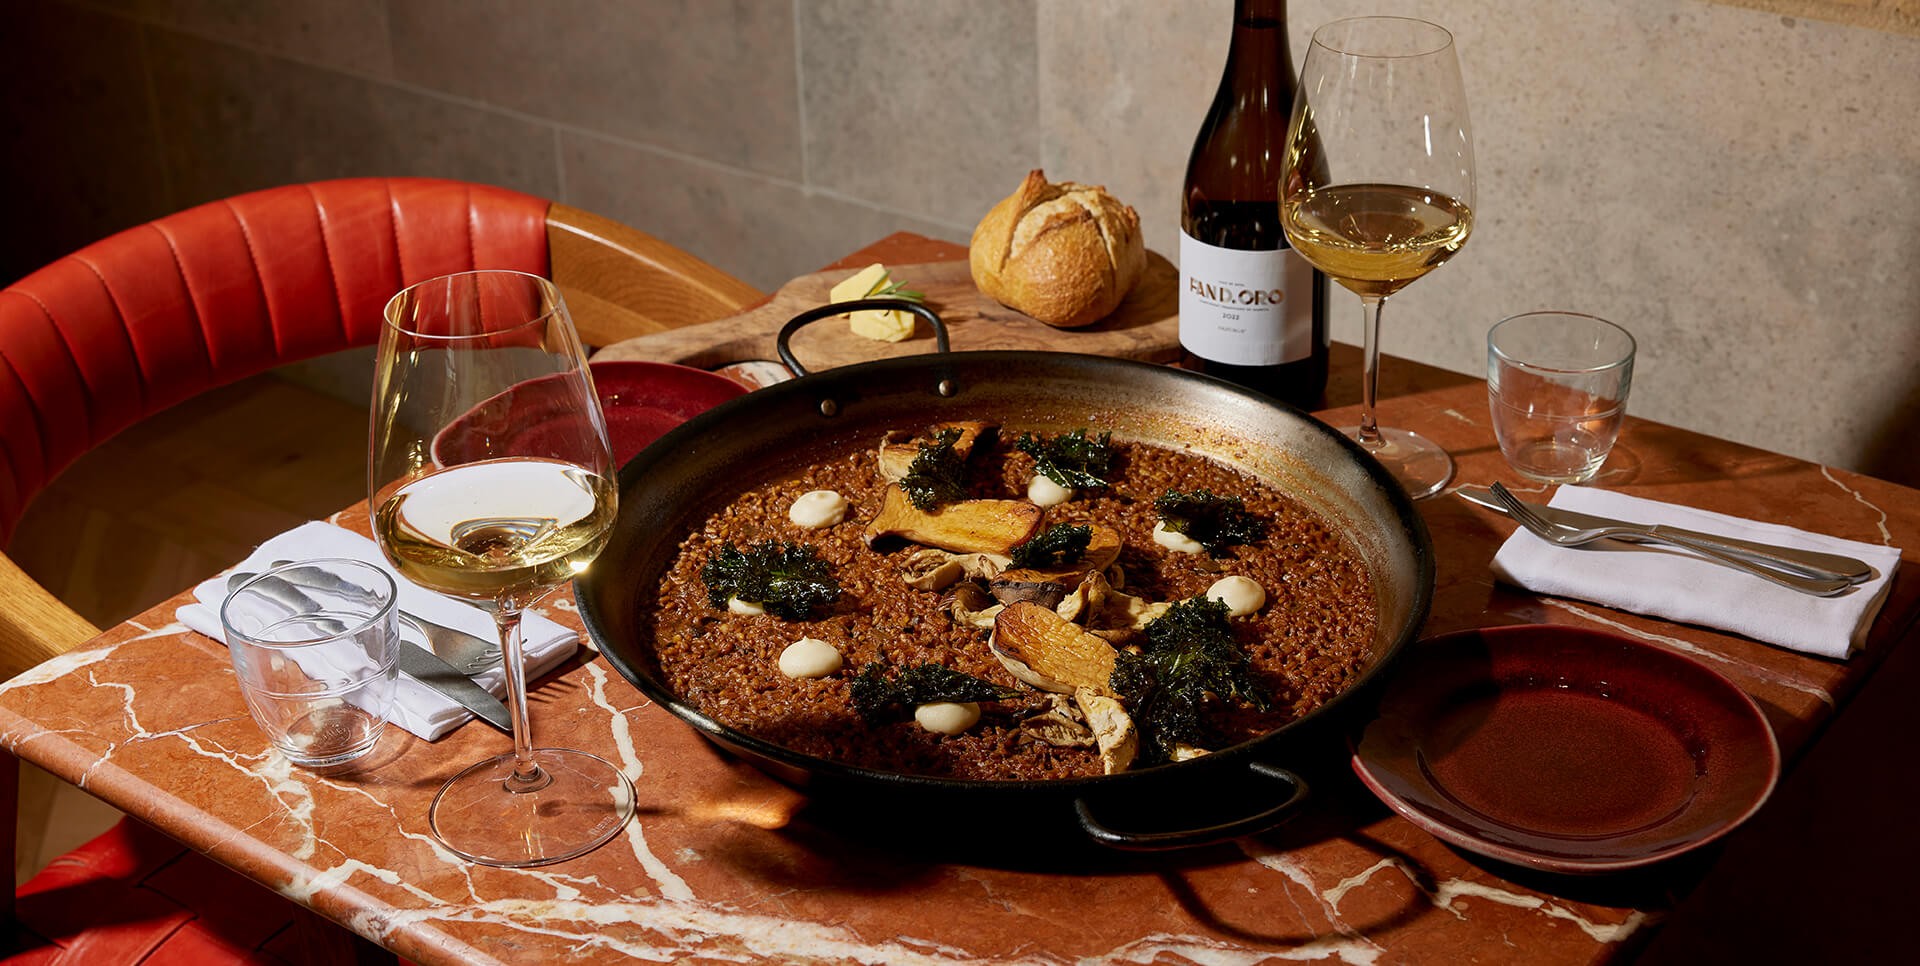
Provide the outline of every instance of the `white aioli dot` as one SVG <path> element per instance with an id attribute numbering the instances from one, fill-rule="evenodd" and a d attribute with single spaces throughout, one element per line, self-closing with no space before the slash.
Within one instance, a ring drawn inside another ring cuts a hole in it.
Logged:
<path id="1" fill-rule="evenodd" d="M 1172 551 L 1184 553 L 1201 553 L 1205 549 L 1203 545 L 1183 534 L 1166 529 L 1164 520 L 1157 523 L 1152 533 L 1154 542 Z"/>
<path id="2" fill-rule="evenodd" d="M 916 722 L 923 728 L 932 732 L 949 735 L 960 734 L 977 723 L 980 717 L 980 709 L 978 703 L 935 702 L 918 706 L 914 714 Z"/>
<path id="3" fill-rule="evenodd" d="M 824 677 L 838 671 L 843 663 L 841 654 L 833 645 L 818 639 L 804 637 L 785 647 L 779 657 L 779 668 L 785 676 L 796 679 Z"/>
<path id="4" fill-rule="evenodd" d="M 803 494 L 794 501 L 789 511 L 789 519 L 796 525 L 811 529 L 833 526 L 845 520 L 849 506 L 848 501 L 839 493 L 829 490 L 814 490 Z"/>
<path id="5" fill-rule="evenodd" d="M 736 597 L 729 597 L 727 604 L 727 608 L 730 613 L 738 615 L 751 616 L 765 615 L 766 611 L 760 603 L 744 601 Z"/>
<path id="6" fill-rule="evenodd" d="M 1062 486 L 1044 475 L 1035 475 L 1031 480 L 1027 493 L 1029 501 L 1041 507 L 1050 507 L 1066 502 L 1072 498 L 1074 491 L 1070 488 Z"/>
<path id="7" fill-rule="evenodd" d="M 1205 593 L 1206 598 L 1220 600 L 1228 605 L 1230 616 L 1238 617 L 1249 615 L 1260 609 L 1266 601 L 1265 591 L 1259 583 L 1245 576 L 1233 575 L 1216 580 Z"/>

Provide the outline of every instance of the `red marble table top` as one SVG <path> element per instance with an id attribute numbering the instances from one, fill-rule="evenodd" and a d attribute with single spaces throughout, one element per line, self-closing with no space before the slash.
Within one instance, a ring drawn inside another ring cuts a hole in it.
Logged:
<path id="1" fill-rule="evenodd" d="M 504 735 L 471 725 L 431 745 L 392 728 L 370 759 L 332 775 L 299 770 L 269 750 L 242 706 L 222 645 L 186 630 L 172 616 L 187 593 L 0 687 L 0 741 L 16 753 L 274 889 L 419 963 L 502 963 L 589 959 L 931 963 L 1112 961 L 1603 962 L 1636 951 L 1712 864 L 1714 849 L 1623 876 L 1578 879 L 1517 872 L 1453 850 L 1389 812 L 1350 780 L 1321 784 L 1307 813 L 1271 832 L 1192 853 L 1095 861 L 1046 856 L 961 860 L 939 848 L 943 830 L 929 827 L 921 844 L 871 838 L 796 815 L 802 796 L 714 748 L 595 658 L 538 683 L 531 711 L 538 743 L 587 749 L 624 766 L 637 788 L 640 817 L 609 845 L 572 862 L 520 872 L 471 866 L 437 846 L 426 831 L 426 805 L 441 782 L 467 763 L 508 749 Z M 1599 484 L 1658 499 L 1909 548 L 1866 648 L 1845 663 L 1819 659 L 1727 635 L 1496 585 L 1487 564 L 1513 525 L 1448 494 L 1419 504 L 1434 540 L 1439 580 L 1426 634 L 1505 623 L 1554 623 L 1611 629 L 1695 657 L 1725 675 L 1758 701 L 1791 762 L 1888 653 L 1913 634 L 1919 599 L 1920 498 L 1896 485 L 1633 418 Z M 1380 420 L 1429 434 L 1458 459 L 1457 483 L 1517 482 L 1495 448 L 1480 381 L 1389 359 Z M 1337 348 L 1331 400 L 1354 400 L 1355 353 Z M 577 627 L 570 598 L 557 594 L 540 609 Z M 347 510 L 335 522 L 364 529 L 364 511 Z M 1355 417 L 1345 404 L 1320 415 L 1334 424 Z"/>

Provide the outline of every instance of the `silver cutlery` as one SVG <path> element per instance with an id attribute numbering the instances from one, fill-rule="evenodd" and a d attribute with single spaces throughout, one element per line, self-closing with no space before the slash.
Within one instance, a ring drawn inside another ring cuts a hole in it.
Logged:
<path id="1" fill-rule="evenodd" d="M 403 609 L 399 613 L 400 618 L 410 624 L 426 641 L 429 648 L 441 658 L 470 676 L 484 671 L 498 662 L 501 656 L 501 648 L 497 638 L 492 640 L 432 621 Z M 275 568 L 294 562 L 289 560 L 276 560 L 270 564 Z M 230 582 L 230 591 L 234 585 Z"/>
<path id="2" fill-rule="evenodd" d="M 1539 538 L 1560 546 L 1575 547 L 1603 539 L 1616 539 L 1630 542 L 1662 544 L 1683 549 L 1699 556 L 1803 593 L 1824 597 L 1840 594 L 1854 586 L 1854 582 L 1837 572 L 1823 577 L 1807 576 L 1797 564 L 1793 570 L 1777 569 L 1748 555 L 1744 556 L 1729 551 L 1726 546 L 1650 527 L 1622 524 L 1583 528 L 1563 527 L 1550 522 L 1535 512 L 1533 507 L 1517 498 L 1497 481 L 1491 488 L 1492 496 L 1509 516 Z"/>
<path id="3" fill-rule="evenodd" d="M 1606 527 L 1632 527 L 1656 535 L 1673 535 L 1711 545 L 1734 555 L 1750 558 L 1764 565 L 1818 579 L 1844 578 L 1856 584 L 1872 579 L 1874 574 L 1870 565 L 1858 559 L 1843 555 L 1783 546 L 1688 530 L 1661 524 L 1642 525 L 1540 504 L 1526 503 L 1535 515 L 1557 526 L 1576 530 Z M 1454 491 L 1463 499 L 1505 514 L 1507 510 L 1488 487 L 1460 486 Z"/>

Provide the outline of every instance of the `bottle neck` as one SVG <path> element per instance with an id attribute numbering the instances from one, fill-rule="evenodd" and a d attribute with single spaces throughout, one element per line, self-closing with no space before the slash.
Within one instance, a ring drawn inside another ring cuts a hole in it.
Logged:
<path id="1" fill-rule="evenodd" d="M 1276 103 L 1247 105 L 1265 111 L 1290 112 L 1294 84 L 1286 16 L 1286 0 L 1235 0 L 1233 31 L 1223 81 L 1223 89 L 1234 89 L 1244 97 L 1250 94 L 1272 98 Z"/>

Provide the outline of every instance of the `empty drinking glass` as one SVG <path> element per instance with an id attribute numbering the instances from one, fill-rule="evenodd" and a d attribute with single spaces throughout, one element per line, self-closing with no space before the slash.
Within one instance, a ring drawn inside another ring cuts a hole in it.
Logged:
<path id="1" fill-rule="evenodd" d="M 1602 319 L 1580 313 L 1545 311 L 1513 316 L 1494 325 L 1488 334 L 1488 387 L 1493 424 L 1503 456 L 1514 469 L 1531 479 L 1555 483 L 1578 483 L 1592 478 L 1605 461 L 1621 430 L 1633 371 L 1635 340 L 1624 328 Z"/>
<path id="2" fill-rule="evenodd" d="M 221 618 L 231 658 L 248 708 L 271 744 L 296 764 L 312 767 L 338 765 L 371 751 L 382 733 L 394 694 L 396 650 L 399 646 L 395 582 L 383 569 L 352 559 L 328 558 L 291 563 L 247 578 L 243 574 L 221 607 Z"/>

